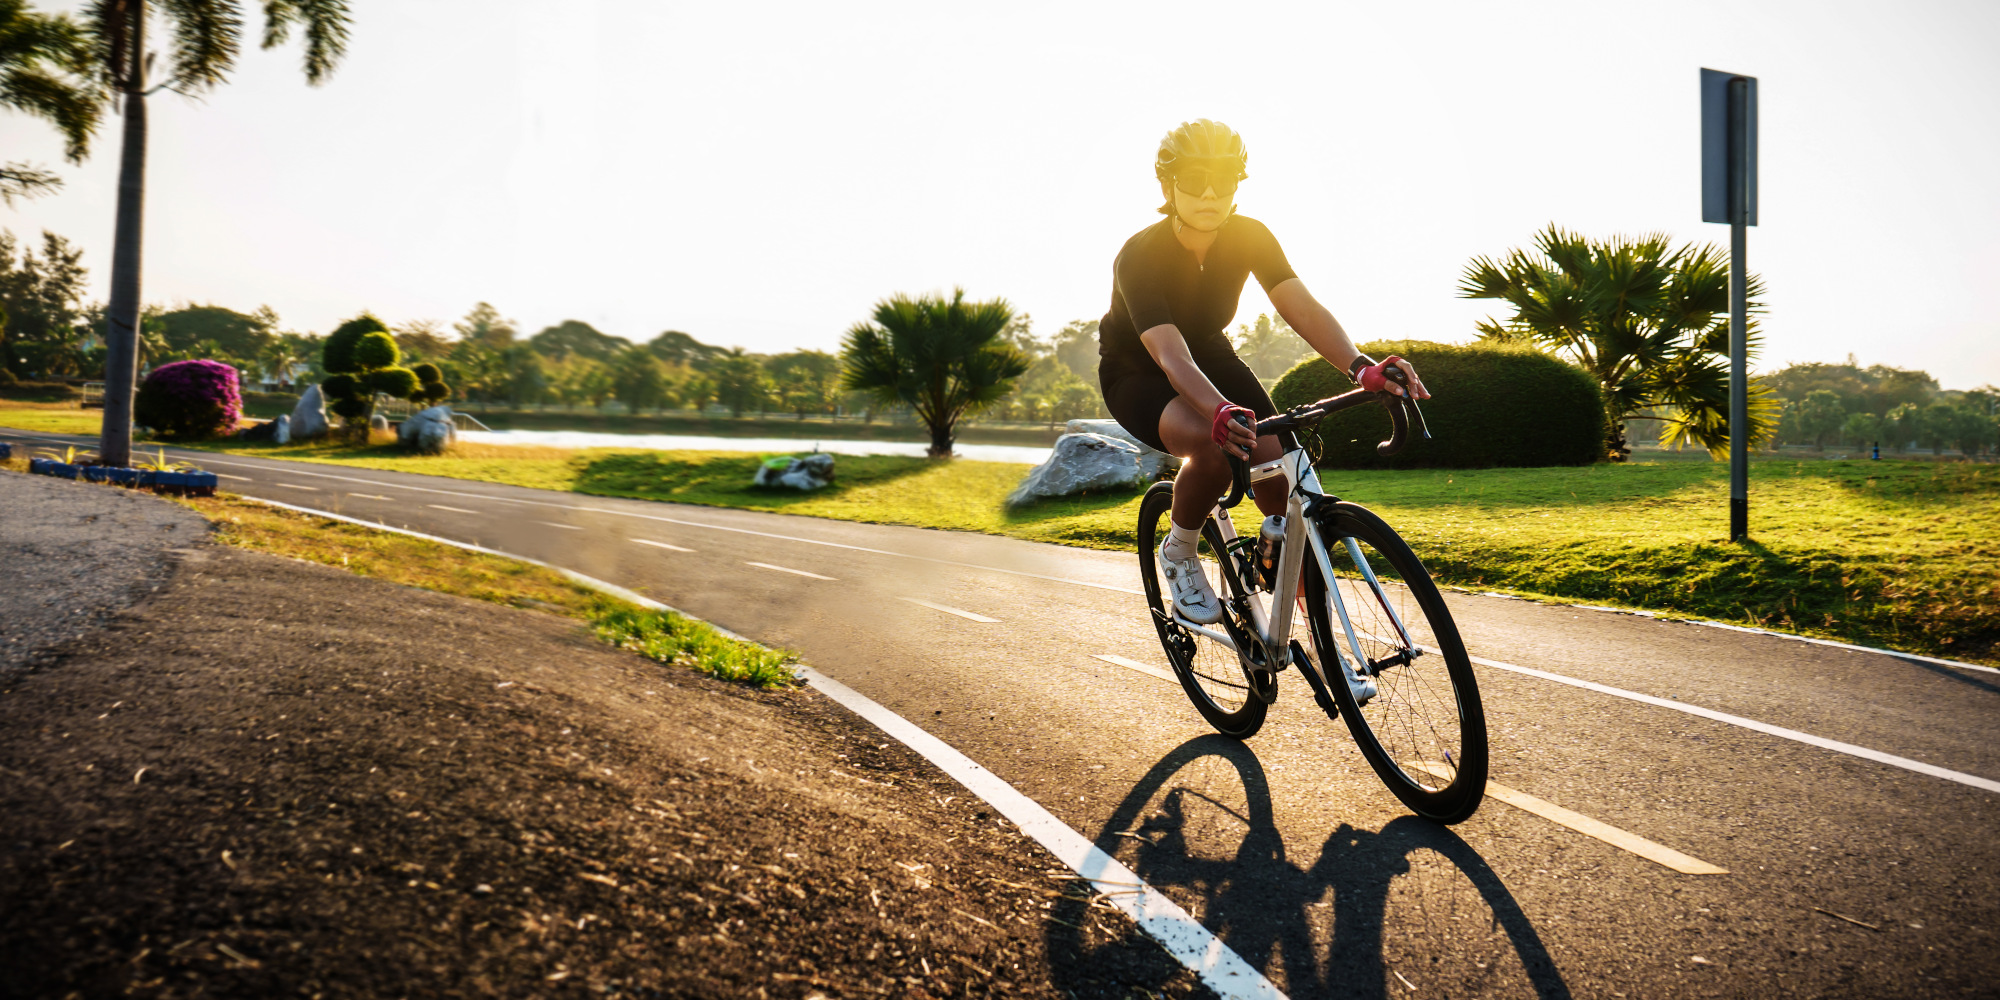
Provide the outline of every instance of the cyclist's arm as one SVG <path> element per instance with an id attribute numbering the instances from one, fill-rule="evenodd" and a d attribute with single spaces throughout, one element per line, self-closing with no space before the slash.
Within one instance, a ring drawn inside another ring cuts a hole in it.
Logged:
<path id="1" fill-rule="evenodd" d="M 1224 403 L 1230 402 L 1195 363 L 1178 327 L 1170 322 L 1151 327 L 1140 334 L 1141 341 L 1155 362 L 1165 374 L 1178 395 L 1188 398 L 1205 417 L 1212 414 Z M 1229 439 L 1246 453 L 1256 445 L 1256 435 L 1252 431 L 1239 425 L 1232 424 L 1228 427 Z"/>
<path id="2" fill-rule="evenodd" d="M 1294 277 L 1279 283 L 1268 291 L 1269 298 L 1285 321 L 1319 354 L 1342 372 L 1349 372 L 1354 361 L 1360 354 L 1347 333 L 1331 312 L 1315 299 L 1300 279 Z M 1401 363 L 1409 375 L 1416 399 L 1429 399 L 1430 395 L 1407 361 Z M 1403 389 L 1391 381 L 1388 391 L 1401 395 Z"/>

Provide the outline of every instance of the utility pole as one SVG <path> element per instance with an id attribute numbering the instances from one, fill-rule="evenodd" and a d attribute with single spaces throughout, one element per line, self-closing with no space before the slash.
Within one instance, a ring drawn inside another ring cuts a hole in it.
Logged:
<path id="1" fill-rule="evenodd" d="M 1756 77 L 1701 69 L 1703 188 L 1703 220 L 1731 225 L 1730 316 L 1730 541 L 1741 541 L 1748 536 L 1748 439 L 1749 435 L 1747 353 L 1747 227 L 1757 224 L 1757 164 Z"/>

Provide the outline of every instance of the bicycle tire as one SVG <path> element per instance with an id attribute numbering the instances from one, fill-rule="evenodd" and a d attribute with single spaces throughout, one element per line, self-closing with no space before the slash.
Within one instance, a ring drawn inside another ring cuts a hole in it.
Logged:
<path id="1" fill-rule="evenodd" d="M 1362 753 L 1391 792 L 1419 816 L 1448 825 L 1470 818 L 1483 800 L 1489 765 L 1489 746 L 1482 704 L 1469 657 L 1440 592 L 1416 555 L 1385 521 L 1359 504 L 1340 502 L 1321 515 L 1315 527 L 1322 532 L 1336 580 L 1325 580 L 1316 566 L 1308 573 L 1310 631 L 1332 695 Z M 1422 655 L 1384 667 L 1374 674 L 1379 693 L 1365 706 L 1359 704 L 1345 679 L 1336 649 L 1352 653 L 1323 588 L 1337 585 L 1365 655 L 1378 664 L 1405 646 L 1384 612 L 1393 607 Z M 1368 564 L 1384 577 L 1366 549 L 1379 554 L 1395 577 L 1381 583 L 1387 606 L 1365 582 L 1343 540 L 1355 538 Z"/>
<path id="2" fill-rule="evenodd" d="M 1260 730 L 1268 714 L 1268 701 L 1250 688 L 1252 680 L 1236 653 L 1171 621 L 1170 604 L 1164 598 L 1156 552 L 1164 538 L 1160 526 L 1167 520 L 1173 497 L 1173 482 L 1156 482 L 1142 498 L 1138 520 L 1137 549 L 1148 608 L 1168 660 L 1190 701 L 1201 715 L 1218 733 L 1239 740 L 1248 740 Z M 1223 566 L 1225 617 L 1237 613 L 1228 606 L 1241 584 L 1220 553 L 1219 539 L 1212 521 L 1204 525 L 1203 535 Z"/>

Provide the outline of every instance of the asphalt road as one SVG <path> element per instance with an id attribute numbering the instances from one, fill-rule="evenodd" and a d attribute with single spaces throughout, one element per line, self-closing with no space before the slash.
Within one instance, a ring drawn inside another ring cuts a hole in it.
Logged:
<path id="1" fill-rule="evenodd" d="M 1166 667 L 1140 598 L 1134 557 L 976 535 L 587 496 L 312 464 L 190 454 L 237 492 L 499 548 L 621 584 L 764 642 L 797 649 L 808 663 L 911 719 L 1029 794 L 1157 885 L 1293 997 L 1558 996 L 2000 996 L 2000 847 L 1992 833 L 2000 802 L 2000 673 L 1598 611 L 1463 594 L 1448 597 L 1478 670 L 1494 747 L 1491 781 L 1729 870 L 1692 876 L 1491 797 L 1472 820 L 1448 830 L 1411 817 L 1374 777 L 1343 728 L 1325 718 L 1291 675 L 1263 733 L 1245 745 L 1210 735 L 1176 684 L 1100 656 Z M 1805 741 L 1674 709 L 1683 704 L 1798 733 Z M 1840 748 L 1850 746 L 1919 763 L 1918 769 Z M 1585 689 L 1509 665 L 1616 690 Z"/>

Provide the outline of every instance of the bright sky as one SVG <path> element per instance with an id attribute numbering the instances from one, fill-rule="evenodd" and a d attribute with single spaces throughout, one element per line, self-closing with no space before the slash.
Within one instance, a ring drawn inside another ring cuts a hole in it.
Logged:
<path id="1" fill-rule="evenodd" d="M 1771 285 L 1764 366 L 1846 357 L 1929 369 L 1950 389 L 2000 381 L 2000 182 L 2000 5 L 1989 2 L 1317 3 L 678 4 L 633 0 L 356 0 L 351 53 L 327 87 L 307 88 L 294 50 L 247 52 L 232 82 L 200 103 L 162 94 L 153 100 L 145 298 L 275 307 L 291 327 L 323 332 L 354 312 L 452 321 L 485 299 L 532 331 L 570 317 L 639 341 L 670 328 L 758 351 L 828 348 L 882 296 L 962 286 L 1032 312 L 1042 333 L 1106 310 L 1112 257 L 1129 234 L 1158 219 L 1150 159 L 1159 135 L 1181 120 L 1207 115 L 1239 128 L 1252 154 L 1239 206 L 1274 229 L 1305 282 L 1357 336 L 1464 341 L 1492 305 L 1453 297 L 1467 258 L 1520 246 L 1549 221 L 1597 235 L 1654 231 L 1727 245 L 1727 227 L 1699 222 L 1698 68 L 1760 76 L 1762 224 L 1750 233 L 1750 263 Z M 119 118 L 60 195 L 0 209 L 0 225 L 26 236 L 46 227 L 82 243 L 99 296 L 109 275 Z M 0 113 L 0 158 L 61 162 L 55 132 L 38 121 Z M 1239 322 L 1270 307 L 1251 281 Z"/>

